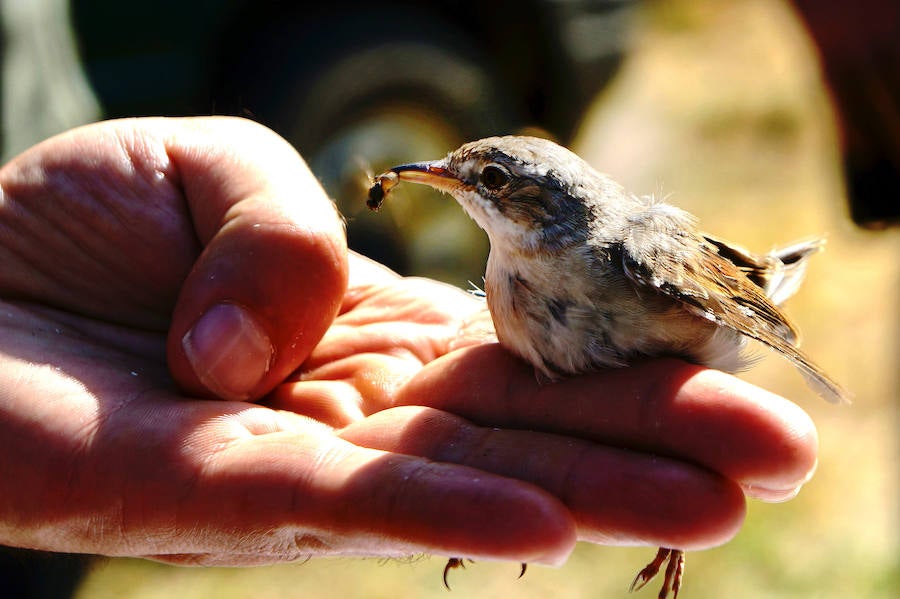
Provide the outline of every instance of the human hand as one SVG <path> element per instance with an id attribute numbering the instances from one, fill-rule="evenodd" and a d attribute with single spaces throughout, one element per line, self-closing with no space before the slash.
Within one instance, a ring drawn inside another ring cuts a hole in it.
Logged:
<path id="1" fill-rule="evenodd" d="M 809 418 L 792 404 L 726 375 L 672 361 L 659 361 L 540 387 L 532 372 L 496 345 L 478 343 L 485 316 L 480 302 L 436 282 L 401 278 L 345 251 L 342 229 L 329 202 L 296 154 L 280 139 L 256 125 L 232 119 L 140 120 L 101 123 L 51 140 L 12 161 L 0 173 L 0 543 L 51 550 L 152 557 L 177 563 L 243 565 L 329 554 L 395 556 L 419 552 L 559 564 L 577 539 L 695 548 L 723 542 L 736 532 L 744 514 L 743 490 L 775 501 L 794 494 L 815 465 L 816 436 Z"/>

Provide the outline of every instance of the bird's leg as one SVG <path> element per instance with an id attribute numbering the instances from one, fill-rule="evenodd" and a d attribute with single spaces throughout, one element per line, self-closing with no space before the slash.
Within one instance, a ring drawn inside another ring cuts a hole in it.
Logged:
<path id="1" fill-rule="evenodd" d="M 639 590 L 645 586 L 650 580 L 656 576 L 661 566 L 666 560 L 672 550 L 666 548 L 660 547 L 655 558 L 637 574 L 630 587 L 629 591 L 632 592 Z"/>
<path id="2" fill-rule="evenodd" d="M 673 599 L 677 598 L 682 582 L 685 564 L 685 556 L 684 551 L 675 549 L 670 552 L 669 560 L 664 577 L 663 587 L 660 592 L 659 599 L 665 599 L 670 589 L 673 594 Z"/>
<path id="3" fill-rule="evenodd" d="M 658 599 L 666 599 L 671 591 L 674 599 L 676 599 L 682 583 L 685 563 L 684 551 L 660 547 L 654 559 L 638 573 L 631 585 L 630 592 L 636 591 L 642 588 L 657 575 L 663 563 L 668 562 L 664 576 L 663 586 L 659 592 Z"/>

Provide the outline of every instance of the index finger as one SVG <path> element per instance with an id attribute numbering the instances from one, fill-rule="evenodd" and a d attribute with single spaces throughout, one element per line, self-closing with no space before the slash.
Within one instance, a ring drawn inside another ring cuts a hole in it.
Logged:
<path id="1" fill-rule="evenodd" d="M 815 426 L 804 411 L 791 402 L 727 374 L 673 359 L 653 360 L 625 368 L 607 370 L 549 384 L 538 384 L 532 369 L 494 343 L 456 351 L 426 366 L 396 397 L 396 405 L 423 404 L 458 414 L 478 424 L 550 432 L 583 438 L 609 445 L 677 458 L 707 467 L 739 483 L 749 495 L 766 500 L 782 500 L 793 496 L 815 469 L 818 443 Z"/>

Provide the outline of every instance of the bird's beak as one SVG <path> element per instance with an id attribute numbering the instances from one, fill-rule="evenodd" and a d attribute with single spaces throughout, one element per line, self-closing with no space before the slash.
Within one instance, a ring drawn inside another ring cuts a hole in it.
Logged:
<path id="1" fill-rule="evenodd" d="M 390 171 L 396 173 L 400 180 L 429 185 L 435 189 L 450 193 L 460 187 L 461 181 L 445 166 L 442 160 L 416 163 L 397 166 L 390 169 Z"/>

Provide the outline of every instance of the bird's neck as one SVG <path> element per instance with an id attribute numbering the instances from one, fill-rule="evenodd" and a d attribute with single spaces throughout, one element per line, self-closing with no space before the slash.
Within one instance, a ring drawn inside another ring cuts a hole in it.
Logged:
<path id="1" fill-rule="evenodd" d="M 578 228 L 562 225 L 550 224 L 543 227 L 535 227 L 526 231 L 520 229 L 513 232 L 507 231 L 493 231 L 489 228 L 485 229 L 490 242 L 491 252 L 513 260 L 519 259 L 528 260 L 534 259 L 544 262 L 552 262 L 554 258 L 574 249 L 586 245 L 589 232 L 585 227 Z"/>

